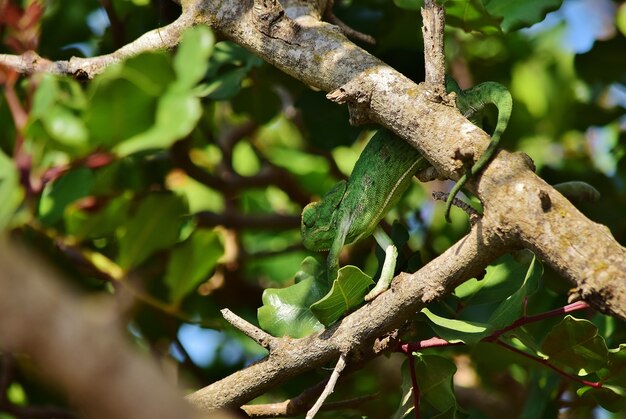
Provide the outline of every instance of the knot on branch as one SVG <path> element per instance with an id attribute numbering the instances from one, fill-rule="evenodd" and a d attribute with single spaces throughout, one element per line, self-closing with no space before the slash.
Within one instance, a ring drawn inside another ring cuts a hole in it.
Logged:
<path id="1" fill-rule="evenodd" d="M 253 9 L 253 19 L 256 29 L 269 37 L 282 40 L 290 44 L 295 44 L 294 39 L 301 27 L 294 21 L 287 17 L 283 8 L 278 0 L 254 0 Z"/>
<path id="2" fill-rule="evenodd" d="M 352 80 L 340 87 L 330 92 L 326 95 L 327 99 L 339 104 L 347 103 L 349 108 L 349 113 L 350 123 L 355 126 L 366 124 L 372 122 L 370 117 L 371 87 L 358 78 Z"/>

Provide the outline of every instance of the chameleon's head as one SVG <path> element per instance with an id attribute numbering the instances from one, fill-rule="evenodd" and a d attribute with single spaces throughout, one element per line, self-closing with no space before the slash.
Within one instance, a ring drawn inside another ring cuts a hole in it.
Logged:
<path id="1" fill-rule="evenodd" d="M 341 203 L 347 186 L 345 181 L 341 181 L 323 197 L 321 201 L 315 202 L 307 205 L 302 212 L 301 229 L 302 240 L 305 247 L 311 250 L 321 251 L 329 249 L 337 232 L 337 223 L 338 209 Z"/>

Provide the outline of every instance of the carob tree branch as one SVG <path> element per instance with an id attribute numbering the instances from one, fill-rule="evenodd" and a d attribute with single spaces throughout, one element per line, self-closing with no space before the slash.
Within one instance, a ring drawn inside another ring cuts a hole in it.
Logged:
<path id="1" fill-rule="evenodd" d="M 121 333 L 112 301 L 104 299 L 87 303 L 64 287 L 58 276 L 33 254 L 0 238 L 0 289 L 0 318 L 0 340 L 3 351 L 27 353 L 40 368 L 43 377 L 59 384 L 82 413 L 91 418 L 131 417 L 136 418 L 185 418 L 198 417 L 181 399 L 174 387 L 167 383 L 155 365 L 133 351 L 131 345 Z"/>
<path id="2" fill-rule="evenodd" d="M 391 290 L 323 332 L 301 339 L 282 338 L 267 358 L 188 396 L 188 401 L 209 411 L 224 406 L 239 406 L 286 380 L 338 358 L 341 353 L 360 360 L 376 356 L 372 348 L 376 338 L 396 328 L 428 303 L 444 295 L 461 282 L 481 272 L 487 264 L 506 251 L 521 247 L 527 247 L 576 286 L 580 296 L 598 309 L 621 319 L 626 319 L 626 250 L 616 242 L 606 227 L 590 221 L 558 192 L 534 174 L 533 163 L 525 154 L 500 151 L 480 176 L 468 182 L 467 187 L 483 201 L 484 215 L 459 242 L 414 274 L 402 274 L 397 277 Z M 185 27 L 206 23 L 222 36 L 243 46 L 283 71 L 306 84 L 330 93 L 329 98 L 350 107 L 352 122 L 374 121 L 392 130 L 416 148 L 446 177 L 458 180 L 464 169 L 456 155 L 480 156 L 489 143 L 488 135 L 465 119 L 450 103 L 446 95 L 429 83 L 418 85 L 346 39 L 338 28 L 321 20 L 327 1 L 277 0 L 230 2 L 211 0 L 182 0 L 183 13 L 177 21 L 159 31 L 168 34 L 163 41 L 146 43 L 150 47 L 172 47 Z M 109 56 L 30 66 L 23 57 L 0 56 L 0 62 L 24 72 L 42 70 L 93 77 L 110 63 L 145 49 L 136 46 L 146 37 L 154 40 L 155 30 Z"/>

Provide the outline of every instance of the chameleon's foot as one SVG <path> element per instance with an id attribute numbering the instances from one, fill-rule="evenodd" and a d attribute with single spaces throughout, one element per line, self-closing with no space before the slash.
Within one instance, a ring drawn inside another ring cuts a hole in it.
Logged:
<path id="1" fill-rule="evenodd" d="M 393 279 L 396 261 L 398 253 L 396 248 L 392 241 L 380 227 L 377 227 L 373 233 L 377 242 L 385 251 L 385 258 L 379 279 L 375 287 L 364 297 L 365 301 L 371 301 L 388 289 Z"/>
<path id="2" fill-rule="evenodd" d="M 383 284 L 379 281 L 375 287 L 375 288 L 370 291 L 364 298 L 365 301 L 368 302 L 373 300 L 388 289 L 390 285 L 391 284 Z"/>

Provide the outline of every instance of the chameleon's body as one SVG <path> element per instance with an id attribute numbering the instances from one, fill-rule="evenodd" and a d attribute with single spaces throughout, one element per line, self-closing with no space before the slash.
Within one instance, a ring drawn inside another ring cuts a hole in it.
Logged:
<path id="1" fill-rule="evenodd" d="M 397 252 L 391 240 L 378 226 L 379 222 L 398 201 L 410 184 L 414 174 L 430 165 L 420 153 L 406 142 L 385 129 L 381 129 L 375 134 L 361 154 L 348 181 L 341 181 L 318 202 L 310 204 L 303 209 L 301 230 L 304 246 L 311 250 L 329 250 L 327 262 L 329 283 L 336 279 L 339 266 L 339 254 L 343 245 L 358 241 L 373 234 L 379 245 L 384 249 L 386 254 L 380 278 L 374 289 L 364 299 L 371 300 L 388 288 L 393 277 Z M 484 83 L 463 92 L 453 80 L 449 79 L 447 83 L 448 92 L 457 92 L 457 108 L 474 123 L 480 119 L 485 105 L 494 104 L 499 110 L 498 122 L 489 147 L 470 170 L 457 183 L 450 194 L 446 211 L 447 219 L 452 199 L 468 178 L 482 169 L 495 151 L 500 137 L 506 126 L 511 110 L 510 96 L 504 87 L 496 83 Z"/>
<path id="2" fill-rule="evenodd" d="M 389 131 L 380 129 L 366 146 L 358 160 L 348 181 L 341 181 L 326 194 L 322 200 L 308 205 L 303 210 L 301 228 L 304 246 L 312 250 L 329 250 L 328 260 L 328 281 L 336 280 L 339 267 L 339 254 L 343 245 L 358 241 L 373 234 L 386 252 L 396 251 L 390 240 L 382 245 L 379 241 L 386 241 L 381 231 L 375 232 L 380 221 L 396 203 L 409 186 L 413 175 L 418 171 L 429 166 L 428 162 L 412 147 Z M 387 256 L 384 266 L 390 263 Z M 393 265 L 390 273 L 393 278 Z"/>

